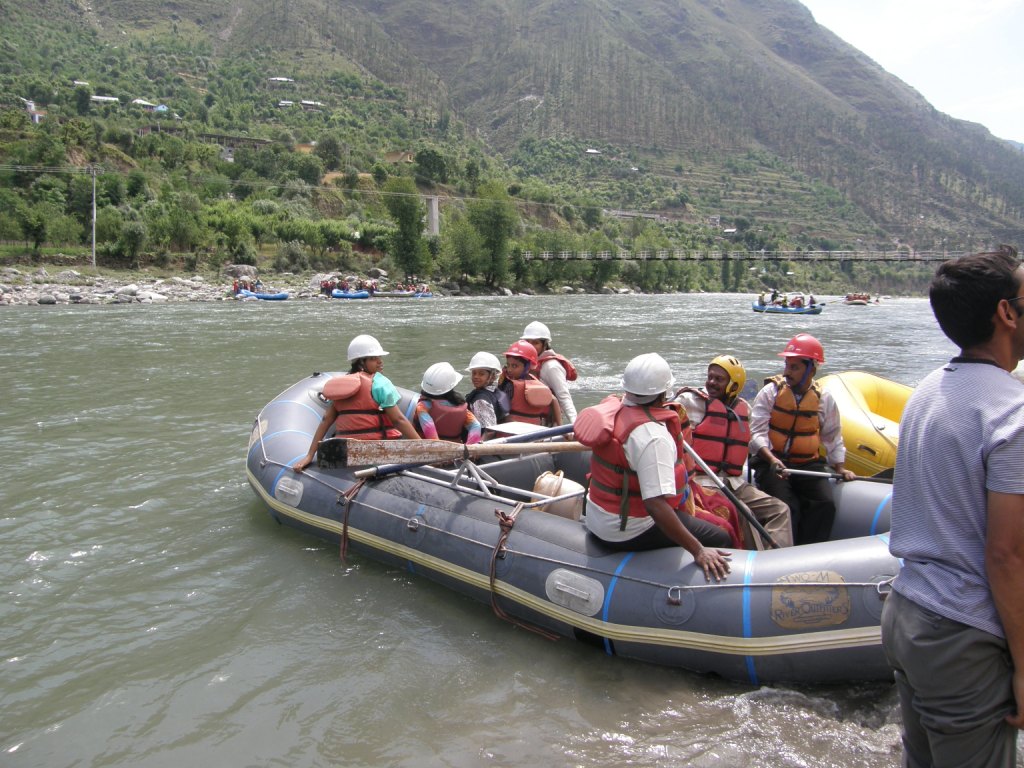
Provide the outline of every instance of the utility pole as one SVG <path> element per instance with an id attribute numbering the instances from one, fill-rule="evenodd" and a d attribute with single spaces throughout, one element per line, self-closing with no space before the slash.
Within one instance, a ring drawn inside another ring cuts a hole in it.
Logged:
<path id="1" fill-rule="evenodd" d="M 96 268 L 96 221 L 97 217 L 96 200 L 96 166 L 91 164 L 90 168 L 92 177 L 92 213 L 91 222 L 92 246 L 91 250 L 92 260 L 92 264 L 94 271 Z"/>

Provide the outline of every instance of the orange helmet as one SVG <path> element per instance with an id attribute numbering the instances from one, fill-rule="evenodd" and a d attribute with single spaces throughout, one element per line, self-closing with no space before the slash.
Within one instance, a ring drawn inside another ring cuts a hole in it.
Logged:
<path id="1" fill-rule="evenodd" d="M 799 333 L 788 342 L 785 348 L 778 356 L 785 357 L 796 357 L 810 359 L 822 364 L 826 363 L 823 348 L 821 344 L 816 338 L 809 334 L 805 333 Z"/>
<path id="2" fill-rule="evenodd" d="M 528 342 L 523 340 L 518 340 L 510 345 L 504 354 L 507 356 L 514 356 L 525 360 L 530 364 L 531 368 L 536 368 L 539 361 L 538 354 L 534 346 Z"/>

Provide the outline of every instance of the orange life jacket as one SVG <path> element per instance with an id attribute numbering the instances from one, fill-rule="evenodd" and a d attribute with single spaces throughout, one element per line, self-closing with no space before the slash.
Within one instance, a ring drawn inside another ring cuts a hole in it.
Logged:
<path id="1" fill-rule="evenodd" d="M 819 383 L 814 382 L 798 403 L 795 394 L 785 381 L 783 376 L 776 376 L 765 381 L 777 384 L 778 390 L 769 421 L 769 435 L 772 452 L 778 457 L 788 464 L 806 464 L 818 459 L 820 444 L 820 427 L 819 410 L 821 390 Z"/>
<path id="2" fill-rule="evenodd" d="M 332 400 L 337 414 L 335 422 L 335 437 L 369 440 L 384 439 L 398 439 L 401 434 L 371 395 L 373 376 L 364 372 L 335 376 L 325 384 L 323 391 L 324 398 Z"/>
<path id="3" fill-rule="evenodd" d="M 740 476 L 749 451 L 750 431 L 749 423 L 750 411 L 748 403 L 740 397 L 736 399 L 732 407 L 726 406 L 721 400 L 708 397 L 705 393 L 699 392 L 697 394 L 705 400 L 706 414 L 700 424 L 694 427 L 692 445 L 698 454 L 713 470 L 733 476 Z"/>
<path id="4" fill-rule="evenodd" d="M 554 426 L 552 405 L 554 400 L 554 396 L 549 387 L 531 375 L 524 379 L 512 380 L 513 390 L 511 395 L 509 412 L 507 420 L 530 423 L 546 426 Z"/>
<path id="5" fill-rule="evenodd" d="M 468 408 L 467 404 L 456 405 L 443 398 L 425 398 L 429 403 L 429 413 L 440 439 L 464 442 L 466 421 L 466 415 Z M 417 419 L 416 428 L 422 437 L 422 430 Z"/>
<path id="6" fill-rule="evenodd" d="M 539 357 L 539 363 L 541 367 L 549 360 L 554 360 L 561 364 L 566 373 L 566 381 L 577 381 L 578 375 L 577 370 L 570 360 L 552 350 L 545 350 Z"/>
<path id="7" fill-rule="evenodd" d="M 675 467 L 676 494 L 667 500 L 675 509 L 684 503 L 688 494 L 686 456 L 682 443 L 684 430 L 678 411 L 670 407 L 624 406 L 617 396 L 609 396 L 598 405 L 582 410 L 574 423 L 574 435 L 578 441 L 592 448 L 589 494 L 591 499 L 605 510 L 618 509 L 620 514 L 620 531 L 625 529 L 628 517 L 644 518 L 649 515 L 644 505 L 636 472 L 630 468 L 624 452 L 624 445 L 632 431 L 642 424 L 652 421 L 663 423 L 676 444 L 677 460 Z"/>

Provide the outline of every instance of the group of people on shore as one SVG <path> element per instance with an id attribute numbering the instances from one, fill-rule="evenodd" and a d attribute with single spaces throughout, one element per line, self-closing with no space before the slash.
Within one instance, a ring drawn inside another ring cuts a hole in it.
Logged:
<path id="1" fill-rule="evenodd" d="M 352 291 L 368 291 L 371 295 L 378 290 L 378 283 L 376 279 L 363 279 L 361 278 L 350 281 L 344 278 L 339 280 L 333 278 L 320 281 L 320 293 L 329 297 L 335 289 L 345 292 Z"/>

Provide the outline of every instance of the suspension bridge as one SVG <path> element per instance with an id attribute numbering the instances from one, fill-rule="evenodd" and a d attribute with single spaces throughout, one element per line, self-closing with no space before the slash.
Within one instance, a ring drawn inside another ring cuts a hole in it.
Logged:
<path id="1" fill-rule="evenodd" d="M 736 251 L 714 250 L 655 249 L 650 250 L 556 251 L 520 251 L 523 260 L 536 261 L 660 261 L 701 262 L 727 261 L 749 262 L 866 262 L 931 263 L 940 262 L 963 255 L 965 252 L 891 250 L 823 251 Z"/>

